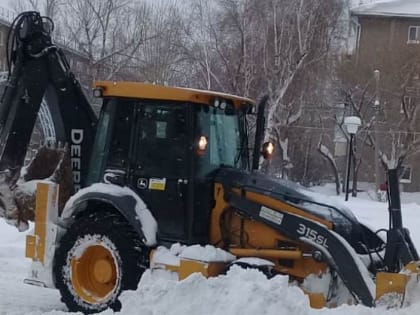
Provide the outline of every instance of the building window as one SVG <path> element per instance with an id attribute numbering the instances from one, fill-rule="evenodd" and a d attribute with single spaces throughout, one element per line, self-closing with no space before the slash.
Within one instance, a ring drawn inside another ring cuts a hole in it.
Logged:
<path id="1" fill-rule="evenodd" d="M 409 26 L 408 37 L 407 45 L 408 44 L 420 44 L 420 26 Z"/>
<path id="2" fill-rule="evenodd" d="M 3 46 L 4 44 L 4 40 L 3 31 L 0 31 L 0 46 Z"/>
<path id="3" fill-rule="evenodd" d="M 411 165 L 403 165 L 401 166 L 400 177 L 400 183 L 411 183 L 412 173 L 412 169 Z"/>

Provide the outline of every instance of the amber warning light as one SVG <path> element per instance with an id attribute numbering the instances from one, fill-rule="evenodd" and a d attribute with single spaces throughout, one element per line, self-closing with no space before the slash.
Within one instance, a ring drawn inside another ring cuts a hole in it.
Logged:
<path id="1" fill-rule="evenodd" d="M 274 152 L 275 147 L 273 143 L 271 142 L 265 142 L 263 145 L 262 150 L 262 154 L 265 160 L 266 159 L 271 159 L 272 156 Z"/>
<path id="2" fill-rule="evenodd" d="M 208 145 L 208 141 L 206 136 L 200 136 L 199 141 L 198 139 L 197 151 L 198 155 L 202 156 L 203 155 L 204 155 Z"/>

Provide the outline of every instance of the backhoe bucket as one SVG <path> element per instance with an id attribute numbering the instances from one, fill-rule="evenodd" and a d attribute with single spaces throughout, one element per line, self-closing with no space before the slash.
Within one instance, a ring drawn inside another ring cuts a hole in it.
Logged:
<path id="1" fill-rule="evenodd" d="M 7 172 L 0 177 L 0 217 L 3 217 L 9 224 L 14 225 L 20 230 L 25 230 L 28 226 L 28 221 L 33 221 L 35 213 L 36 185 L 41 180 L 47 180 L 56 183 L 60 185 L 59 199 L 58 203 L 59 211 L 63 209 L 65 203 L 74 192 L 71 168 L 66 148 L 50 146 L 44 146 L 39 149 L 29 165 L 21 170 L 21 176 L 17 181 L 7 176 Z"/>

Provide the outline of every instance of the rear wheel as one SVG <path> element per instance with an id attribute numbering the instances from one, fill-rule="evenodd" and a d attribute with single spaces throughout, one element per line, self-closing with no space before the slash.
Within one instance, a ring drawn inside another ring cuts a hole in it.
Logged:
<path id="1" fill-rule="evenodd" d="M 63 301 L 71 311 L 80 311 L 84 313 L 92 313 L 101 311 L 109 307 L 117 310 L 121 307 L 118 297 L 123 290 L 136 289 L 140 278 L 147 265 L 147 251 L 139 236 L 121 215 L 108 211 L 102 213 L 98 212 L 91 213 L 76 220 L 61 239 L 59 247 L 56 251 L 54 267 L 55 283 L 61 294 Z"/>

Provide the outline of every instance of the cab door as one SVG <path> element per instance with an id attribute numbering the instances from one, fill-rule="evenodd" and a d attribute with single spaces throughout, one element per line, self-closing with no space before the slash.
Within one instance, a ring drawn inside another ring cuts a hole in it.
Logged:
<path id="1" fill-rule="evenodd" d="M 188 115 L 188 105 L 179 103 L 172 103 L 156 101 L 139 103 L 136 110 L 134 142 L 132 148 L 131 184 L 152 212 L 158 223 L 158 235 L 161 240 L 184 240 L 188 237 L 187 228 L 188 222 L 187 218 L 189 202 L 188 195 L 190 180 L 191 156 L 189 142 L 190 137 Z"/>

